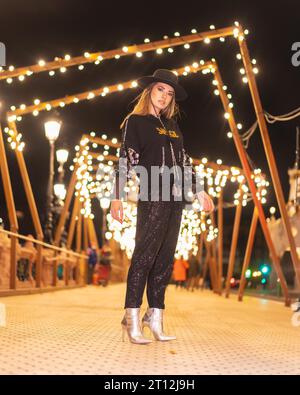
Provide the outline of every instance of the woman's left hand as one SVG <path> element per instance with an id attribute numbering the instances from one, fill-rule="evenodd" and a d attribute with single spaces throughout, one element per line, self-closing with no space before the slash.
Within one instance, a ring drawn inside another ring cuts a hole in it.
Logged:
<path id="1" fill-rule="evenodd" d="M 215 207 L 213 202 L 209 195 L 204 191 L 202 191 L 197 193 L 197 197 L 203 211 L 210 213 L 214 210 Z"/>

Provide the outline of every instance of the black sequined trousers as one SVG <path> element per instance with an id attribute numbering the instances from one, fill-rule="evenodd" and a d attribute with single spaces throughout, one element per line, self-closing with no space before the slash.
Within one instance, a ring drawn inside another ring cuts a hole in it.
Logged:
<path id="1" fill-rule="evenodd" d="M 144 292 L 147 283 L 147 298 L 149 307 L 164 309 L 165 307 L 164 301 L 166 288 L 169 282 L 173 268 L 173 262 L 181 223 L 182 211 L 184 204 L 182 201 L 143 201 L 139 200 L 137 204 L 137 221 L 135 241 L 135 248 L 132 255 L 131 264 L 128 272 L 125 308 L 137 308 L 141 306 Z"/>

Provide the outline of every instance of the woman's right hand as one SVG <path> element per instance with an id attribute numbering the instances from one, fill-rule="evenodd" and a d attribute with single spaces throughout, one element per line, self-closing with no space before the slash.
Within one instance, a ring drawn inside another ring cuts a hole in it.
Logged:
<path id="1" fill-rule="evenodd" d="M 113 219 L 117 220 L 118 221 L 122 224 L 123 220 L 123 205 L 121 200 L 112 200 L 111 202 L 111 206 L 110 213 Z"/>

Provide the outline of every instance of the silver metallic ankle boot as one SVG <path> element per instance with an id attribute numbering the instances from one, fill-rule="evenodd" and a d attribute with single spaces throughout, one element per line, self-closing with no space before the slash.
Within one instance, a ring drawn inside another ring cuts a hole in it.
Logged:
<path id="1" fill-rule="evenodd" d="M 121 322 L 122 328 L 122 339 L 124 342 L 125 332 L 127 332 L 128 337 L 131 342 L 137 344 L 147 344 L 152 342 L 152 340 L 148 339 L 146 339 L 143 335 L 141 330 L 139 318 L 140 308 L 126 308 L 124 317 L 123 318 Z"/>
<path id="2" fill-rule="evenodd" d="M 155 308 L 149 308 L 149 306 L 142 320 L 142 329 L 143 331 L 145 327 L 148 327 L 152 332 L 156 340 L 163 341 L 175 340 L 177 336 L 169 336 L 163 333 L 163 309 Z"/>

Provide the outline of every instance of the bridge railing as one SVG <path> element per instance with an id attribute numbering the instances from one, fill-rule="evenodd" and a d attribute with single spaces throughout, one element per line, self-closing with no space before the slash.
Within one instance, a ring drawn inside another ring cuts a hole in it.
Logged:
<path id="1" fill-rule="evenodd" d="M 6 230 L 0 228 L 0 295 L 8 291 L 10 294 L 19 293 L 25 290 L 47 290 L 85 285 L 87 276 L 87 255 L 83 253 L 79 253 L 69 249 L 58 247 L 52 245 L 36 239 L 32 236 L 26 236 Z"/>

